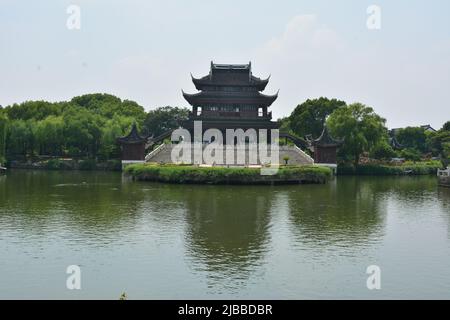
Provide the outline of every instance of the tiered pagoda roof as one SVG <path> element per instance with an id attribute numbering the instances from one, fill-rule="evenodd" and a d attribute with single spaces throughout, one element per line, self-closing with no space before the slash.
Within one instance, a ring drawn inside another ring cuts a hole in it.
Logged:
<path id="1" fill-rule="evenodd" d="M 194 94 L 189 94 L 182 91 L 183 96 L 191 105 L 214 104 L 256 104 L 260 106 L 264 106 L 268 107 L 276 100 L 278 96 L 278 92 L 274 95 L 266 95 L 256 91 L 250 94 L 247 92 L 236 92 L 214 91 L 204 91 Z"/>
<path id="2" fill-rule="evenodd" d="M 211 62 L 210 71 L 208 75 L 200 78 L 196 78 L 191 75 L 195 87 L 202 92 L 194 94 L 190 94 L 182 92 L 184 97 L 191 105 L 216 104 L 251 104 L 266 107 L 270 106 L 278 97 L 278 92 L 274 95 L 265 95 L 259 92 L 264 90 L 269 80 L 270 76 L 266 79 L 261 79 L 252 75 L 251 66 L 251 61 L 247 64 L 216 64 Z"/>
<path id="3" fill-rule="evenodd" d="M 253 87 L 259 91 L 263 91 L 268 83 L 270 78 L 263 79 L 253 76 L 251 70 L 251 62 L 248 64 L 215 64 L 211 61 L 210 73 L 204 77 L 196 78 L 191 75 L 192 80 L 197 90 L 206 90 L 210 87 L 223 86 L 238 86 Z M 232 77 L 230 77 L 230 73 L 234 73 Z"/>

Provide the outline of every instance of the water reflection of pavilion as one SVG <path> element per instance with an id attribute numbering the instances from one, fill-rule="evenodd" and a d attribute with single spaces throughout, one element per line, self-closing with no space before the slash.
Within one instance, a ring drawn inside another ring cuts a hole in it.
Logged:
<path id="1" fill-rule="evenodd" d="M 196 187 L 185 193 L 184 202 L 186 209 L 186 238 L 187 253 L 196 270 L 208 272 L 209 276 L 221 279 L 227 278 L 228 282 L 220 282 L 225 285 L 233 286 L 233 282 L 248 277 L 251 272 L 256 269 L 267 250 L 269 240 L 268 231 L 270 224 L 270 211 L 272 199 L 272 194 L 266 190 L 262 195 L 257 188 L 251 189 L 243 187 L 213 186 L 215 187 Z"/>

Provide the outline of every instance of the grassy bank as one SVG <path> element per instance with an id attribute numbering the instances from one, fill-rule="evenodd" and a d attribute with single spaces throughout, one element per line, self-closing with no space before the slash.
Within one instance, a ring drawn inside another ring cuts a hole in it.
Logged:
<path id="1" fill-rule="evenodd" d="M 173 183 L 189 183 L 212 184 L 261 184 L 284 183 L 325 183 L 331 176 L 331 170 L 325 167 L 311 166 L 303 166 L 297 167 L 291 166 L 281 167 L 275 175 L 261 175 L 261 170 L 257 168 L 246 168 L 206 167 L 202 167 L 179 165 L 132 164 L 126 167 L 125 173 L 133 177 L 133 179 L 144 181 L 153 181 Z"/>
<path id="2" fill-rule="evenodd" d="M 348 165 L 338 165 L 338 175 L 373 175 L 377 176 L 398 175 L 436 175 L 437 169 L 441 167 L 441 163 L 438 161 L 428 161 L 426 162 L 406 162 L 400 165 L 380 164 L 365 164 L 356 166 Z"/>

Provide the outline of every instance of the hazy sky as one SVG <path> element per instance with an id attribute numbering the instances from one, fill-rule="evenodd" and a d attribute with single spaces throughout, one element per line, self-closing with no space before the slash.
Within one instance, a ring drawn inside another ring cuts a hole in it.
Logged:
<path id="1" fill-rule="evenodd" d="M 279 99 L 271 106 L 275 118 L 288 115 L 296 105 L 307 99 L 323 96 L 334 97 L 350 102 L 358 101 L 371 106 L 387 120 L 388 127 L 427 124 L 440 128 L 450 117 L 450 0 L 414 1 L 410 0 L 368 1 L 363 0 L 315 1 L 243 1 L 181 0 L 177 1 L 51 0 L 30 1 L 18 0 L 0 0 L 0 105 L 37 99 L 54 101 L 65 100 L 84 93 L 105 92 L 136 101 L 148 109 L 166 105 L 188 106 L 181 94 L 181 89 L 191 93 L 195 92 L 189 72 L 198 77 L 208 74 L 211 59 L 218 63 L 246 63 L 251 60 L 254 75 L 264 77 L 271 75 L 271 80 L 264 93 L 272 94 L 280 89 Z M 368 5 L 377 4 L 381 9 L 381 30 L 369 30 L 366 26 Z M 81 30 L 69 30 L 66 25 L 69 14 L 65 11 L 71 3 L 81 8 Z"/>

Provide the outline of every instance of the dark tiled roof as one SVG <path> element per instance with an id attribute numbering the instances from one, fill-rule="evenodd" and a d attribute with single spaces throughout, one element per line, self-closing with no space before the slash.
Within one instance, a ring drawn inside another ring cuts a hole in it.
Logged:
<path id="1" fill-rule="evenodd" d="M 432 125 L 427 124 L 429 125 L 421 125 L 421 129 L 422 128 L 425 130 L 430 130 L 435 132 L 438 130 L 435 130 L 435 129 L 430 126 Z"/>
<path id="2" fill-rule="evenodd" d="M 184 97 L 191 105 L 214 104 L 254 104 L 262 106 L 269 106 L 276 100 L 278 96 L 278 92 L 273 95 L 266 95 L 259 92 L 223 92 L 204 91 L 194 94 L 190 94 L 182 92 Z"/>
<path id="3" fill-rule="evenodd" d="M 132 128 L 130 132 L 127 136 L 117 138 L 117 141 L 121 143 L 141 143 L 146 141 L 147 139 L 147 137 L 141 136 L 138 132 L 138 130 L 135 122 L 132 127 Z"/>
<path id="4" fill-rule="evenodd" d="M 316 139 L 312 141 L 312 145 L 315 146 L 321 146 L 325 147 L 338 146 L 342 144 L 344 142 L 341 140 L 337 140 L 331 137 L 328 130 L 326 126 L 325 125 L 321 135 Z"/>
<path id="5" fill-rule="evenodd" d="M 426 125 L 420 125 L 419 127 L 425 130 L 438 131 L 436 130 L 432 127 L 430 127 L 432 126 L 428 124 Z M 405 129 L 406 127 L 404 128 L 394 128 L 389 130 L 389 134 L 392 135 L 394 135 L 398 130 Z"/>
<path id="6" fill-rule="evenodd" d="M 200 78 L 196 78 L 191 75 L 194 84 L 198 90 L 208 90 L 208 87 L 215 86 L 229 86 L 254 87 L 260 91 L 264 90 L 269 80 L 270 76 L 266 79 L 259 78 L 252 75 L 251 66 L 251 61 L 247 64 L 214 64 L 212 61 L 209 74 Z"/>
<path id="7" fill-rule="evenodd" d="M 256 87 L 259 91 L 263 91 L 269 82 L 270 76 L 268 78 L 264 79 L 259 78 L 252 75 L 246 76 L 224 76 L 220 77 L 216 76 L 205 76 L 201 78 L 196 78 L 191 75 L 194 84 L 197 90 L 202 90 L 207 89 L 208 86 L 229 86 L 252 87 Z"/>

